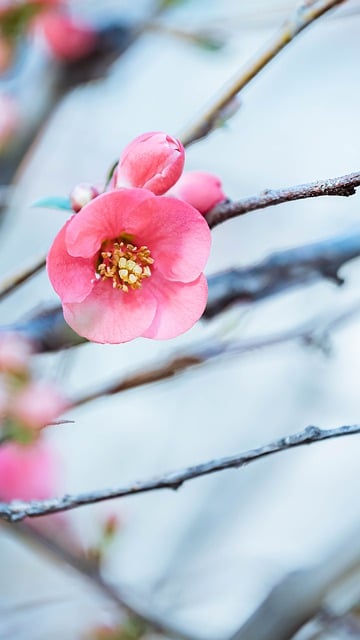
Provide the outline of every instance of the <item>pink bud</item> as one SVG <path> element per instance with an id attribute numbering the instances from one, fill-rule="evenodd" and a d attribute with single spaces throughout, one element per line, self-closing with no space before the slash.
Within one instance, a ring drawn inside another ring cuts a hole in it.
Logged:
<path id="1" fill-rule="evenodd" d="M 171 188 L 179 178 L 183 169 L 185 156 L 184 147 L 180 141 L 162 132 L 150 132 L 141 135 L 133 140 L 125 149 L 122 154 L 114 176 L 114 188 L 125 187 L 135 187 L 148 189 L 156 195 L 161 195 Z"/>
<path id="2" fill-rule="evenodd" d="M 197 171 L 185 172 L 168 194 L 189 203 L 201 213 L 205 214 L 218 204 L 226 200 L 227 198 L 223 191 L 221 182 L 216 176 L 206 172 Z"/>
<path id="3" fill-rule="evenodd" d="M 58 464 L 53 452 L 44 441 L 38 441 L 28 446 L 23 446 L 13 443 L 4 444 L 0 448 L 0 500 L 9 501 L 16 499 L 23 500 L 42 499 L 46 499 L 52 496 L 56 491 Z"/>
<path id="4" fill-rule="evenodd" d="M 5 333 L 0 335 L 0 372 L 15 373 L 22 373 L 26 371 L 28 367 L 30 357 L 32 350 L 31 345 L 25 338 L 13 333 Z"/>
<path id="5" fill-rule="evenodd" d="M 80 211 L 84 206 L 99 195 L 99 191 L 94 185 L 83 183 L 79 183 L 81 184 L 76 185 L 72 191 L 70 197 L 72 208 L 76 213 Z"/>
<path id="6" fill-rule="evenodd" d="M 0 74 L 5 73 L 11 65 L 13 56 L 13 47 L 11 43 L 0 35 Z M 0 18 L 1 20 L 1 15 Z"/>
<path id="7" fill-rule="evenodd" d="M 67 404 L 64 398 L 59 392 L 55 386 L 49 383 L 36 381 L 30 383 L 13 398 L 11 409 L 11 415 L 25 427 L 32 429 L 41 429 L 55 420 L 67 409 Z"/>
<path id="8" fill-rule="evenodd" d="M 90 26 L 84 22 L 76 21 L 68 16 L 55 11 L 53 12 L 46 12 L 37 19 L 37 25 L 41 28 L 43 35 L 52 54 L 60 60 L 69 62 L 78 60 L 87 56 L 95 49 L 97 38 L 96 31 Z"/>

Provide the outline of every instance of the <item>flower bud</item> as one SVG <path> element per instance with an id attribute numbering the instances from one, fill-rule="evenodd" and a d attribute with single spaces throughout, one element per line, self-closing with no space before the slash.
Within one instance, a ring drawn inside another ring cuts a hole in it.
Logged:
<path id="1" fill-rule="evenodd" d="M 5 93 L 0 93 L 0 153 L 11 143 L 17 132 L 20 120 L 18 105 L 14 98 Z"/>
<path id="2" fill-rule="evenodd" d="M 122 154 L 117 168 L 114 175 L 114 188 L 125 187 L 135 187 L 148 189 L 156 195 L 162 195 L 172 187 L 178 180 L 183 170 L 185 156 L 184 147 L 180 141 L 162 132 L 150 132 L 141 135 L 133 140 L 125 149 Z"/>
<path id="3" fill-rule="evenodd" d="M 196 208 L 200 213 L 205 214 L 218 204 L 226 200 L 227 198 L 223 191 L 221 181 L 216 176 L 206 172 L 198 171 L 185 172 L 168 194 L 184 201 Z"/>
<path id="4" fill-rule="evenodd" d="M 32 350 L 31 344 L 24 338 L 14 333 L 6 332 L 0 335 L 0 372 L 5 373 L 23 374 L 27 371 Z"/>
<path id="5" fill-rule="evenodd" d="M 84 206 L 99 195 L 99 191 L 94 185 L 84 183 L 80 183 L 74 187 L 70 195 L 71 204 L 72 208 L 76 213 L 80 211 Z"/>
<path id="6" fill-rule="evenodd" d="M 53 11 L 51 12 L 46 12 L 37 19 L 37 24 L 40 28 L 47 44 L 54 57 L 65 62 L 70 62 L 78 60 L 87 56 L 93 52 L 96 46 L 97 36 L 95 29 L 83 22 L 77 21 L 64 14 Z"/>

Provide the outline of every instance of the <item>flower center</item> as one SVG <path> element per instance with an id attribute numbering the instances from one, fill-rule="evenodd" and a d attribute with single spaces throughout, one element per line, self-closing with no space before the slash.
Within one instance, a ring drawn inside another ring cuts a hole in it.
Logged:
<path id="1" fill-rule="evenodd" d="M 121 289 L 122 291 L 127 292 L 131 289 L 136 290 L 141 288 L 143 279 L 151 277 L 151 271 L 150 267 L 154 262 L 149 249 L 145 246 L 138 247 L 130 242 L 127 242 L 128 238 L 127 234 L 123 234 L 123 239 L 121 237 L 115 241 L 109 241 L 105 242 L 99 257 L 99 263 L 97 267 L 97 272 L 100 276 L 102 280 L 111 279 L 113 288 Z"/>

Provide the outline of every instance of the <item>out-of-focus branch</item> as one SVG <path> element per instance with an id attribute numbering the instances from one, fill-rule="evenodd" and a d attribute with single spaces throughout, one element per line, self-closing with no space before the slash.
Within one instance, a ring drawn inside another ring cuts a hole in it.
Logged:
<path id="1" fill-rule="evenodd" d="M 131 616 L 142 621 L 146 626 L 163 635 L 182 640 L 199 640 L 196 636 L 181 630 L 164 619 L 156 610 L 153 603 L 144 606 L 144 598 L 139 595 L 112 585 L 103 579 L 98 566 L 85 557 L 73 554 L 74 552 L 48 536 L 38 528 L 34 528 L 25 523 L 18 523 L 11 527 L 11 531 L 27 543 L 34 544 L 55 559 L 70 567 L 87 580 L 105 597 Z"/>
<path id="2" fill-rule="evenodd" d="M 143 368 L 139 371 L 79 396 L 73 400 L 72 407 L 78 407 L 106 396 L 122 393 L 135 388 L 165 380 L 202 365 L 208 364 L 220 357 L 238 357 L 261 349 L 268 348 L 295 341 L 301 341 L 305 344 L 317 346 L 325 351 L 328 347 L 329 334 L 359 312 L 360 307 L 359 303 L 330 317 L 315 320 L 288 330 L 243 340 L 217 340 L 213 338 L 199 343 L 186 352 L 175 354 L 164 363 L 157 366 L 151 366 L 147 369 Z"/>
<path id="3" fill-rule="evenodd" d="M 279 189 L 275 190 L 271 189 L 267 189 L 257 195 L 248 197 L 238 201 L 232 202 L 225 202 L 216 206 L 205 216 L 210 228 L 212 228 L 232 218 L 240 216 L 250 212 L 287 202 L 322 196 L 342 196 L 348 197 L 356 193 L 356 188 L 360 186 L 360 172 L 355 172 L 347 175 Z"/>
<path id="4" fill-rule="evenodd" d="M 0 286 L 0 301 L 13 291 L 19 286 L 26 282 L 32 277 L 41 271 L 46 265 L 46 256 L 41 256 L 40 258 L 36 258 L 33 263 L 24 269 L 13 276 L 2 282 Z"/>
<path id="5" fill-rule="evenodd" d="M 309 6 L 303 5 L 294 12 L 268 47 L 262 52 L 221 91 L 220 95 L 198 121 L 181 135 L 183 143 L 187 146 L 209 134 L 223 119 L 227 108 L 235 97 L 269 62 L 275 58 L 280 51 L 294 39 L 297 35 L 330 10 L 343 3 L 346 0 L 321 0 Z"/>
<path id="6" fill-rule="evenodd" d="M 319 242 L 275 253 L 254 266 L 228 270 L 209 277 L 209 290 L 207 307 L 204 314 L 204 318 L 211 318 L 233 304 L 254 302 L 285 291 L 300 285 L 312 283 L 320 279 L 327 279 L 341 285 L 344 281 L 339 274 L 340 268 L 349 261 L 360 256 L 360 230 L 348 234 L 335 237 Z"/>
<path id="7" fill-rule="evenodd" d="M 50 499 L 44 501 L 0 503 L 0 518 L 8 522 L 18 522 L 28 517 L 32 518 L 70 510 L 81 506 L 94 504 L 106 500 L 158 490 L 167 489 L 178 489 L 187 481 L 227 469 L 238 469 L 267 456 L 301 446 L 326 440 L 360 433 L 360 425 L 353 425 L 324 430 L 311 425 L 302 431 L 282 438 L 258 448 L 253 449 L 234 455 L 217 459 L 168 473 L 162 476 L 143 481 L 134 482 L 129 485 L 112 489 L 99 490 L 76 495 L 66 495 L 61 498 Z"/>
<path id="8" fill-rule="evenodd" d="M 283 640 L 291 640 L 299 630 L 313 618 L 323 606 L 325 598 L 348 581 L 354 581 L 355 576 L 359 580 L 360 556 L 359 522 L 356 531 L 343 540 L 337 549 L 333 549 L 320 565 L 303 570 L 294 571 L 273 587 L 268 595 L 241 628 L 232 636 L 230 640 Z"/>

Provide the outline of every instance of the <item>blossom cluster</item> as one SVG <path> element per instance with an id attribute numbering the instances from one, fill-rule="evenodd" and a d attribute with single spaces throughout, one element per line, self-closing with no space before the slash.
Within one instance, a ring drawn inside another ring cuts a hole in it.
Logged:
<path id="1" fill-rule="evenodd" d="M 90 185 L 79 185 L 74 189 L 71 199 L 73 209 L 76 213 L 58 233 L 48 255 L 47 265 L 50 281 L 61 299 L 65 320 L 77 333 L 92 341 L 103 343 L 122 343 L 141 336 L 154 339 L 168 339 L 179 335 L 191 328 L 203 313 L 207 298 L 207 284 L 203 271 L 210 252 L 211 234 L 203 214 L 225 198 L 220 182 L 216 177 L 204 172 L 183 173 L 185 153 L 180 141 L 162 132 L 150 132 L 139 136 L 125 148 L 108 184 L 102 191 Z"/>
<path id="2" fill-rule="evenodd" d="M 14 334 L 7 334 L 0 335 L 0 500 L 47 498 L 53 493 L 56 479 L 56 462 L 54 452 L 49 448 L 49 444 L 41 436 L 42 429 L 60 416 L 68 406 L 65 400 L 54 384 L 38 381 L 33 375 L 30 364 L 31 346 L 26 340 Z"/>

